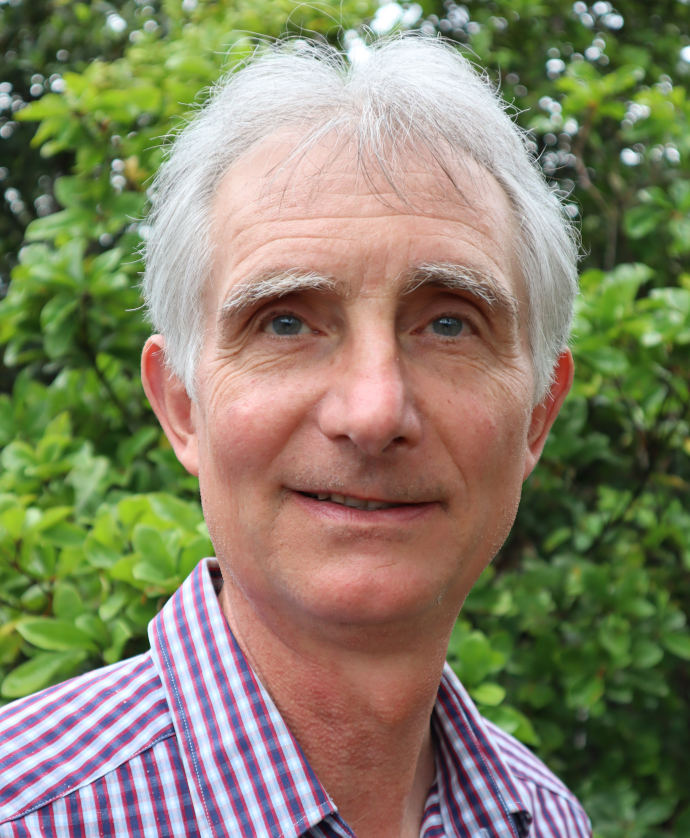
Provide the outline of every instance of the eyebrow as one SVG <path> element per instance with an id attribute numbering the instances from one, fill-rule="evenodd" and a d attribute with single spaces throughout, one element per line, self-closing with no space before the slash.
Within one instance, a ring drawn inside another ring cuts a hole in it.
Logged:
<path id="1" fill-rule="evenodd" d="M 296 269 L 272 270 L 249 276 L 233 287 L 230 293 L 223 303 L 220 310 L 220 318 L 224 320 L 252 308 L 264 300 L 281 298 L 293 293 L 306 290 L 334 290 L 337 286 L 336 279 L 311 271 Z"/>
<path id="2" fill-rule="evenodd" d="M 424 263 L 407 272 L 403 279 L 402 294 L 408 295 L 425 286 L 434 286 L 467 293 L 483 301 L 490 308 L 514 321 L 519 320 L 519 302 L 516 296 L 511 292 L 491 273 L 468 266 L 449 263 Z"/>
<path id="3" fill-rule="evenodd" d="M 443 287 L 453 291 L 462 291 L 482 300 L 491 309 L 503 314 L 513 321 L 518 321 L 519 303 L 516 297 L 501 284 L 493 274 L 470 266 L 448 263 L 424 263 L 413 267 L 402 274 L 401 296 L 408 295 L 425 286 Z M 270 269 L 255 275 L 250 275 L 234 286 L 220 308 L 219 319 L 224 321 L 234 317 L 268 299 L 278 299 L 304 290 L 335 291 L 342 285 L 334 277 L 298 268 Z"/>

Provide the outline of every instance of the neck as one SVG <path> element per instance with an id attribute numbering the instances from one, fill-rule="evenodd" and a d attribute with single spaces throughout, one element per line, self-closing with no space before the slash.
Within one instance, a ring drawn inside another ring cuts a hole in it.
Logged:
<path id="1" fill-rule="evenodd" d="M 430 719 L 444 663 L 452 615 L 440 630 L 436 619 L 432 625 L 368 626 L 363 630 L 350 626 L 319 632 L 273 614 L 259 614 L 230 581 L 224 585 L 220 602 L 234 635 L 341 814 L 359 838 L 417 836 L 426 798 L 435 775 Z"/>

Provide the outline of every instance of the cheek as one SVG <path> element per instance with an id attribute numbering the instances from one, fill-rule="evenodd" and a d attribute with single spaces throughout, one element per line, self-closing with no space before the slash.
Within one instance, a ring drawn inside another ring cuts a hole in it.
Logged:
<path id="1" fill-rule="evenodd" d="M 491 396 L 472 392 L 463 394 L 461 399 L 453 399 L 453 407 L 449 409 L 447 416 L 452 420 L 445 419 L 447 438 L 451 439 L 449 446 L 458 465 L 467 478 L 474 479 L 482 475 L 488 483 L 512 480 L 514 469 L 521 479 L 524 458 L 527 448 L 527 435 L 529 424 L 529 411 L 526 406 L 527 400 L 514 398 L 504 390 Z"/>
<path id="2" fill-rule="evenodd" d="M 307 409 L 303 401 L 296 398 L 296 387 L 287 387 L 285 381 L 273 383 L 250 379 L 240 388 L 228 386 L 217 388 L 209 401 L 206 413 L 202 420 L 205 428 L 209 430 L 206 440 L 206 466 L 221 472 L 226 479 L 239 479 L 253 469 L 267 467 L 285 446 L 298 426 Z"/>

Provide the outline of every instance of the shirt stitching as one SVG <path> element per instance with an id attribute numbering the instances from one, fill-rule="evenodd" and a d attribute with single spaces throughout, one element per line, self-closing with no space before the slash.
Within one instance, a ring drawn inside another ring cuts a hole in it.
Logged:
<path id="1" fill-rule="evenodd" d="M 82 782 L 71 786 L 59 792 L 40 800 L 34 804 L 0 821 L 0 825 L 14 822 L 26 817 L 55 802 L 78 792 L 82 789 L 94 784 L 109 775 L 119 770 L 124 765 L 131 762 L 143 754 L 152 749 L 158 744 L 176 736 L 174 728 L 167 732 L 159 735 L 145 746 L 126 756 L 115 766 L 106 771 L 90 777 Z"/>
<path id="2" fill-rule="evenodd" d="M 185 740 L 188 745 L 188 751 L 195 775 L 197 780 L 198 788 L 204 812 L 208 825 L 215 834 L 215 829 L 212 823 L 208 804 L 206 798 L 204 786 L 202 780 L 198 758 L 193 743 L 192 736 L 185 713 L 181 712 L 180 714 L 185 735 Z M 167 647 L 160 636 L 160 628 L 157 624 L 156 628 L 159 642 L 159 647 L 163 656 L 166 669 L 168 673 L 172 689 L 175 695 L 175 699 L 178 707 L 182 707 L 182 702 L 176 680 L 174 676 L 174 671 Z"/>

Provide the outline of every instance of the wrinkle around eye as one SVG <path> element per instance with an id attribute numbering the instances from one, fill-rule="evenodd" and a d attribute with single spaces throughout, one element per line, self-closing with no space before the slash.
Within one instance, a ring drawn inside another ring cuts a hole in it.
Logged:
<path id="1" fill-rule="evenodd" d="M 248 350 L 246 345 L 219 348 L 208 364 L 209 374 L 209 379 L 214 382 L 213 388 L 234 388 L 239 385 L 242 390 L 248 379 L 254 381 L 256 375 L 260 374 L 271 377 L 283 378 L 287 371 L 293 369 L 305 369 L 304 360 L 301 353 L 255 350 Z"/>
<path id="2" fill-rule="evenodd" d="M 226 327 L 217 334 L 211 363 L 215 371 L 231 378 L 238 374 L 262 371 L 279 373 L 295 367 L 309 365 L 315 360 L 315 345 L 313 339 L 323 334 L 306 319 L 293 311 L 274 308 L 266 312 L 255 313 L 245 322 L 238 324 L 232 329 Z M 294 318 L 300 326 L 300 331 L 294 334 L 281 335 L 271 331 L 271 323 L 282 317 Z"/>

